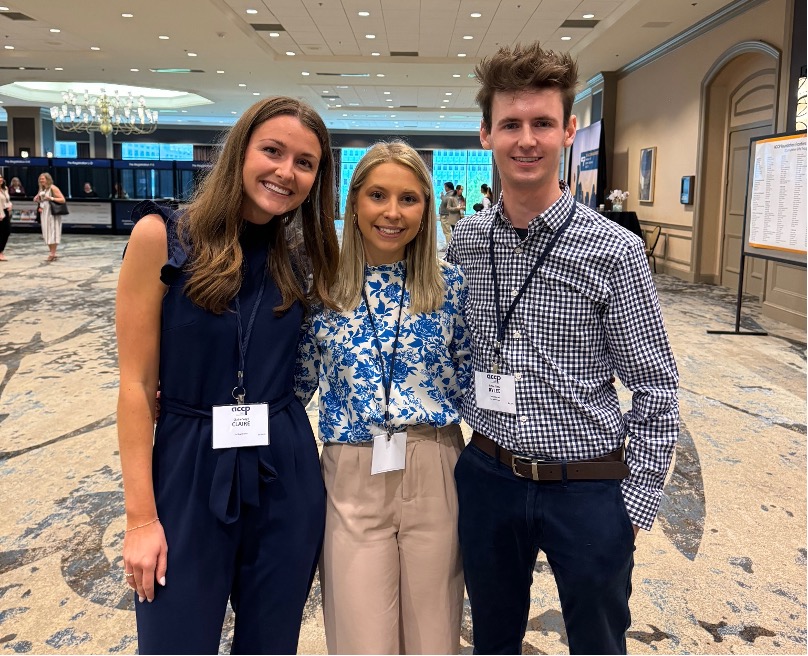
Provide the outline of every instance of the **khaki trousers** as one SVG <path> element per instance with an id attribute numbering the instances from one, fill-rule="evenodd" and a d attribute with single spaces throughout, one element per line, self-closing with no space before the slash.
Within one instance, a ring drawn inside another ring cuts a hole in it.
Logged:
<path id="1" fill-rule="evenodd" d="M 320 564 L 320 575 L 327 646 L 329 654 L 458 654 L 464 585 L 457 529 L 458 505 L 453 471 L 464 444 L 459 425 L 437 428 L 422 425 L 407 428 L 406 470 L 370 476 L 372 445 L 328 444 L 323 448 L 322 465 L 327 494 L 325 539 Z"/>
<path id="2" fill-rule="evenodd" d="M 446 215 L 442 215 L 440 218 L 440 222 L 443 234 L 445 238 L 446 245 L 447 249 L 451 240 L 453 227 L 456 222 L 455 220 Z"/>

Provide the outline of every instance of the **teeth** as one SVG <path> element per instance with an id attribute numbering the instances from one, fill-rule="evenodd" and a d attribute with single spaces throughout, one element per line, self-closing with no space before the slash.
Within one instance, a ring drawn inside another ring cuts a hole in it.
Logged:
<path id="1" fill-rule="evenodd" d="M 264 182 L 263 185 L 268 189 L 277 193 L 285 195 L 291 195 L 291 191 L 278 187 L 268 182 Z"/>
<path id="2" fill-rule="evenodd" d="M 517 161 L 525 162 L 529 162 L 538 161 L 539 158 L 535 157 L 529 158 L 531 157 L 515 157 L 514 159 Z"/>
<path id="3" fill-rule="evenodd" d="M 377 226 L 378 230 L 383 233 L 383 234 L 392 236 L 400 233 L 404 230 L 400 229 L 396 229 L 380 227 Z"/>

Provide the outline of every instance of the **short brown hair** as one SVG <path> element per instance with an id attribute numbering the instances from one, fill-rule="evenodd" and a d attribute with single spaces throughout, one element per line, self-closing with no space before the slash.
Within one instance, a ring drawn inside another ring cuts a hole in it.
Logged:
<path id="1" fill-rule="evenodd" d="M 561 93 L 564 112 L 564 125 L 566 126 L 570 118 L 578 81 L 578 73 L 577 64 L 568 53 L 559 53 L 549 50 L 543 50 L 538 41 L 529 45 L 515 44 L 512 49 L 508 46 L 501 47 L 493 56 L 484 58 L 475 68 L 475 74 L 481 85 L 475 99 L 482 111 L 484 123 L 487 129 L 491 128 L 491 109 L 495 92 L 515 92 L 549 88 L 557 88 Z"/>

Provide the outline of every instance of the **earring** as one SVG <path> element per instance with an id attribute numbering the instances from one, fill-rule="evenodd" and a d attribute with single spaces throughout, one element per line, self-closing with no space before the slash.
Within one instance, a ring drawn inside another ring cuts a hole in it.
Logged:
<path id="1" fill-rule="evenodd" d="M 354 213 L 353 216 L 353 221 L 354 227 L 358 229 L 358 217 L 357 213 Z"/>
<path id="2" fill-rule="evenodd" d="M 422 221 L 420 224 L 418 233 L 420 234 L 423 230 L 424 226 L 424 222 Z"/>

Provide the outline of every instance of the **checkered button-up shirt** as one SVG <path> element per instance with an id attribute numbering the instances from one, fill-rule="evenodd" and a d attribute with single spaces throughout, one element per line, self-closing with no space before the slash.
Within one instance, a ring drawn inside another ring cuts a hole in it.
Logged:
<path id="1" fill-rule="evenodd" d="M 473 390 L 465 395 L 461 413 L 470 426 L 514 453 L 539 458 L 577 460 L 600 456 L 617 449 L 628 438 L 626 460 L 632 474 L 621 483 L 629 518 L 640 528 L 650 529 L 658 510 L 664 481 L 678 437 L 679 417 L 677 394 L 678 376 L 641 239 L 585 206 L 578 204 L 571 222 L 523 294 L 507 326 L 498 361 L 500 373 L 515 375 L 516 415 L 478 408 Z M 489 256 L 489 241 L 493 224 L 494 258 L 503 317 L 550 239 L 569 214 L 573 201 L 565 182 L 560 182 L 563 196 L 529 224 L 528 235 L 523 241 L 503 214 L 503 201 L 457 223 L 446 259 L 462 267 L 470 289 L 465 318 L 472 337 L 472 362 L 475 372 L 491 371 L 497 328 L 494 300 L 494 281 Z M 614 373 L 633 394 L 631 409 L 623 415 L 611 377 Z"/>

